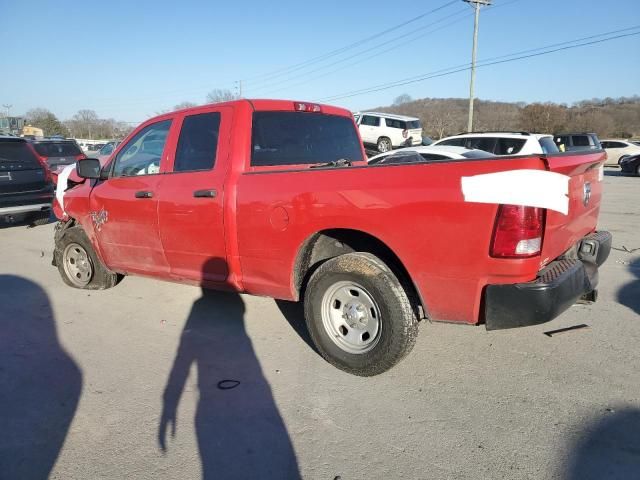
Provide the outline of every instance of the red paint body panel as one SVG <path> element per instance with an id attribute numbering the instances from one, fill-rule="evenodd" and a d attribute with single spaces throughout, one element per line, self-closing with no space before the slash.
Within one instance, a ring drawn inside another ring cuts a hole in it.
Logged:
<path id="1" fill-rule="evenodd" d="M 589 232 L 595 230 L 602 191 L 598 168 L 604 160 L 603 153 L 569 154 L 549 158 L 525 157 L 487 159 L 419 164 L 366 166 L 366 162 L 356 162 L 353 167 L 309 169 L 307 165 L 250 167 L 252 115 L 255 110 L 293 111 L 295 102 L 272 100 L 242 100 L 178 111 L 145 122 L 122 143 L 112 157 L 145 125 L 172 117 L 173 122 L 161 162 L 161 174 L 99 181 L 93 189 L 87 182 L 65 193 L 66 212 L 84 226 L 104 263 L 113 270 L 154 276 L 163 279 L 225 288 L 290 300 L 299 298 L 294 283 L 294 266 L 302 245 L 313 235 L 323 230 L 342 229 L 358 230 L 378 238 L 396 254 L 409 273 L 432 319 L 471 323 L 479 323 L 483 290 L 486 285 L 527 282 L 535 278 L 542 266 L 562 254 Z M 461 190 L 461 177 L 519 169 L 546 169 L 571 176 L 569 216 L 548 210 L 541 256 L 523 259 L 496 259 L 488 255 L 498 205 L 465 202 Z M 222 118 L 215 168 L 210 171 L 172 173 L 179 130 L 185 116 L 210 111 L 221 111 Z M 97 232 L 89 214 L 106 207 L 109 219 Z M 307 115 L 337 115 L 352 118 L 348 110 L 322 105 L 322 112 Z M 133 199 L 133 190 L 154 188 L 154 199 Z M 216 189 L 216 198 L 192 198 L 192 192 L 201 189 Z M 584 181 L 591 182 L 591 202 L 585 206 L 582 202 Z"/>

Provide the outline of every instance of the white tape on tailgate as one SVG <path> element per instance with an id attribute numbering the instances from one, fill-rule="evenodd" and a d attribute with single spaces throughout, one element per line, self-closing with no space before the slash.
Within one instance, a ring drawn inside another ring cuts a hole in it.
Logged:
<path id="1" fill-rule="evenodd" d="M 540 170 L 529 170 L 523 169 L 464 177 L 460 179 L 465 202 L 522 205 L 550 209 L 568 215 L 569 199 L 568 194 L 570 177 L 559 173 Z"/>

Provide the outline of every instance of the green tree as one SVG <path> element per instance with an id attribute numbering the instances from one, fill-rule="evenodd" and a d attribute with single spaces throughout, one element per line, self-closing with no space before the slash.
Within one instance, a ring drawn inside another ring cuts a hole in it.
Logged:
<path id="1" fill-rule="evenodd" d="M 41 128 L 46 136 L 59 135 L 66 137 L 70 136 L 69 130 L 67 128 L 51 111 L 43 108 L 35 108 L 27 112 L 25 116 L 27 124 L 37 128 Z"/>

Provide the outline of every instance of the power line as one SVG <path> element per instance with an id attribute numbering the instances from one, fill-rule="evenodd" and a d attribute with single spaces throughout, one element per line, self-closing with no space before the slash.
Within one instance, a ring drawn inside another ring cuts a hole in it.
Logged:
<path id="1" fill-rule="evenodd" d="M 314 76 L 311 80 L 325 77 L 331 74 L 362 63 L 368 60 L 418 40 L 459 22 L 473 15 L 472 13 L 468 13 L 460 17 L 437 28 L 433 29 L 383 50 L 375 53 L 364 58 L 350 63 L 349 64 L 319 75 Z M 374 49 L 387 44 L 411 35 L 437 23 L 465 12 L 467 10 L 461 10 L 456 12 L 424 26 L 394 38 L 384 43 L 362 51 L 333 63 L 288 79 L 282 80 L 270 85 L 277 86 L 286 84 L 291 80 L 317 72 L 329 67 L 357 57 Z M 266 91 L 270 92 L 277 92 L 306 84 L 310 80 L 306 80 L 298 83 L 278 88 L 276 90 L 270 89 Z M 506 6 L 522 0 L 511 0 L 501 4 L 488 7 L 486 11 L 492 11 L 498 8 Z M 269 85 L 258 88 L 258 92 L 268 89 Z"/>
<path id="2" fill-rule="evenodd" d="M 368 93 L 372 93 L 385 90 L 396 87 L 411 84 L 430 79 L 449 75 L 470 70 L 470 64 L 464 64 L 464 66 L 446 68 L 414 77 L 407 78 L 393 82 L 378 85 L 359 90 L 357 90 L 319 99 L 319 101 L 330 101 L 357 96 Z M 502 57 L 515 57 L 502 60 L 488 61 L 483 61 L 476 68 L 506 63 L 519 60 L 540 56 L 570 49 L 602 43 L 613 40 L 638 35 L 640 35 L 640 32 L 635 32 L 582 43 L 546 50 L 541 52 L 524 55 L 519 55 L 520 52 L 504 55 Z M 638 29 L 640 25 L 623 30 Z M 550 46 L 537 48 L 531 50 L 541 50 Z M 599 35 L 600 36 L 608 35 L 617 31 Z M 574 43 L 579 40 L 572 41 L 563 43 Z"/>
<path id="3" fill-rule="evenodd" d="M 245 79 L 245 83 L 250 83 L 259 78 L 275 77 L 298 70 L 309 64 L 321 61 L 361 45 L 369 41 L 413 23 L 425 17 L 450 6 L 459 0 L 452 0 L 436 8 L 389 28 L 371 35 L 358 41 L 340 48 L 302 62 L 267 73 Z"/>
<path id="4" fill-rule="evenodd" d="M 283 80 L 278 80 L 274 83 L 267 84 L 267 85 L 258 87 L 258 90 L 262 90 L 294 80 L 298 78 L 304 77 L 342 63 L 360 56 L 361 55 L 370 52 L 388 44 L 407 37 L 450 18 L 466 12 L 466 10 L 460 10 L 419 28 L 406 33 L 358 52 L 352 55 L 340 59 L 331 63 L 309 71 L 288 78 Z M 464 16 L 456 20 L 444 25 L 448 26 L 468 16 L 466 13 Z M 426 34 L 424 34 L 416 38 L 420 38 Z M 397 47 L 393 47 L 386 51 L 388 51 Z M 404 42 L 399 45 L 407 44 Z M 409 41 L 413 41 L 416 39 L 412 39 Z M 443 26 L 437 30 L 445 27 Z M 426 33 L 433 33 L 430 31 Z"/>

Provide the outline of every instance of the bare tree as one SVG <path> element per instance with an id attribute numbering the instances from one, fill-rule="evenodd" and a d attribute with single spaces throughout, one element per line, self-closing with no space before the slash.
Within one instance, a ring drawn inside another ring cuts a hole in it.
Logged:
<path id="1" fill-rule="evenodd" d="M 65 125 L 49 110 L 42 108 L 36 108 L 28 111 L 25 116 L 27 124 L 42 129 L 45 135 L 49 136 L 54 135 L 61 135 L 66 137 L 70 135 L 69 131 Z"/>
<path id="2" fill-rule="evenodd" d="M 393 100 L 393 106 L 397 106 L 412 102 L 413 100 L 411 96 L 405 93 L 404 93 L 395 98 L 394 102 Z"/>
<path id="3" fill-rule="evenodd" d="M 216 103 L 228 101 L 233 100 L 237 98 L 230 90 L 226 89 L 214 89 L 208 93 L 206 97 L 207 103 Z"/>
<path id="4" fill-rule="evenodd" d="M 197 104 L 189 101 L 184 101 L 174 106 L 173 109 L 174 111 L 184 109 L 193 107 L 197 106 Z"/>
<path id="5" fill-rule="evenodd" d="M 558 105 L 550 103 L 536 103 L 525 106 L 522 110 L 520 117 L 520 124 L 524 130 L 541 133 L 552 133 L 561 131 L 566 129 L 567 121 L 567 113 L 566 109 Z"/>

